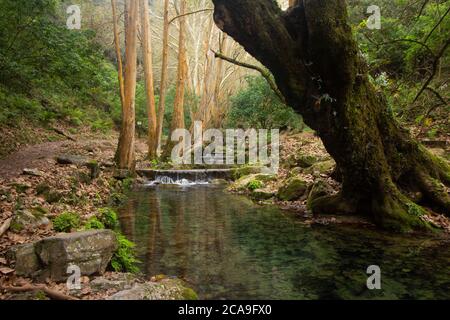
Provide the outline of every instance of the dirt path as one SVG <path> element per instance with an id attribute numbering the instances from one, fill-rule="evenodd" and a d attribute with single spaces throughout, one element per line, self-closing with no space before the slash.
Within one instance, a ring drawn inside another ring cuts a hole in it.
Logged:
<path id="1" fill-rule="evenodd" d="M 74 142 L 66 141 L 59 141 L 55 142 L 49 142 L 26 147 L 16 152 L 1 160 L 0 161 L 0 178 L 9 179 L 16 177 L 22 173 L 23 169 L 28 168 L 30 169 L 35 168 L 41 168 L 63 150 L 75 144 Z"/>
<path id="2" fill-rule="evenodd" d="M 107 139 L 79 139 L 74 142 L 68 140 L 44 143 L 25 147 L 1 160 L 0 161 L 0 178 L 7 179 L 11 179 L 21 175 L 25 168 L 30 169 L 49 170 L 54 163 L 55 157 L 63 153 L 76 154 L 80 154 L 93 157 L 99 160 L 111 160 L 116 149 L 117 137 L 112 137 Z M 136 152 L 138 156 L 145 154 L 146 146 L 145 140 L 141 139 L 136 141 Z"/>

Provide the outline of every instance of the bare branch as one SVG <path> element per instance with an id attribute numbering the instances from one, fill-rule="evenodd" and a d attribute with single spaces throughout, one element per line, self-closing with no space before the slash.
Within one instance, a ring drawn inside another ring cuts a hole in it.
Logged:
<path id="1" fill-rule="evenodd" d="M 211 50 L 215 55 L 216 58 L 219 58 L 226 61 L 239 66 L 257 71 L 263 76 L 268 83 L 271 88 L 281 100 L 284 103 L 286 103 L 285 98 L 272 78 L 271 74 L 268 71 L 261 67 L 254 65 L 242 62 L 226 56 L 221 53 L 215 51 L 211 49 Z"/>

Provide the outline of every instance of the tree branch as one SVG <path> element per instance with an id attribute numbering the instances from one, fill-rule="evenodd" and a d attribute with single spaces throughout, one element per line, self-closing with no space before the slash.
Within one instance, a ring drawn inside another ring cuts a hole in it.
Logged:
<path id="1" fill-rule="evenodd" d="M 417 101 L 420 96 L 428 86 L 434 77 L 436 73 L 438 68 L 438 64 L 440 59 L 443 55 L 450 44 L 450 37 L 443 46 L 437 55 L 433 63 L 433 67 L 432 72 L 430 76 L 426 81 L 418 93 L 413 101 L 414 104 Z"/>
<path id="2" fill-rule="evenodd" d="M 283 95 L 278 88 L 270 73 L 265 69 L 261 67 L 254 65 L 242 62 L 239 61 L 230 57 L 224 55 L 211 49 L 212 52 L 214 53 L 216 58 L 219 58 L 223 60 L 244 68 L 251 69 L 259 72 L 265 79 L 271 88 L 281 100 L 284 103 L 286 103 L 285 99 Z"/>
<path id="3" fill-rule="evenodd" d="M 215 9 L 207 8 L 206 9 L 202 9 L 195 11 L 179 15 L 173 18 L 169 21 L 169 25 L 171 24 L 176 20 L 182 17 L 188 16 L 191 15 L 198 13 L 209 11 L 213 11 Z"/>

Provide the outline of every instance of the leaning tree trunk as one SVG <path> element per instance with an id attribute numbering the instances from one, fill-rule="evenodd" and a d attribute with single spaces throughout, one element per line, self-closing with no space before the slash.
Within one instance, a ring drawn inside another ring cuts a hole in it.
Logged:
<path id="1" fill-rule="evenodd" d="M 424 209 L 417 204 L 426 204 L 435 210 L 446 214 L 450 214 L 450 200 L 444 184 L 450 186 L 450 169 L 448 163 L 432 155 L 400 127 L 390 112 L 385 98 L 375 90 L 369 81 L 366 64 L 360 54 L 347 21 L 346 1 L 342 0 L 303 0 L 293 7 L 283 12 L 273 0 L 213 0 L 215 7 L 214 19 L 218 27 L 230 35 L 272 72 L 288 104 L 303 116 L 306 123 L 319 134 L 327 150 L 336 161 L 342 175 L 343 189 L 337 196 L 320 198 L 312 203 L 314 213 L 357 213 L 370 214 L 378 225 L 387 228 L 406 231 L 416 229 L 430 229 L 430 225 L 423 219 Z"/>

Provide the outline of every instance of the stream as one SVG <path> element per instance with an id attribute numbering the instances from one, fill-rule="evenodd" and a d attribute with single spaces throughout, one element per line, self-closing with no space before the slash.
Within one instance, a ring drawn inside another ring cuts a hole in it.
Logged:
<path id="1" fill-rule="evenodd" d="M 183 278 L 198 294 L 201 299 L 450 299 L 450 241 L 426 236 L 395 235 L 366 228 L 337 225 L 307 225 L 292 213 L 273 206 L 260 206 L 245 197 L 228 193 L 220 186 L 207 184 L 199 185 L 156 185 L 132 191 L 126 204 L 119 209 L 122 231 L 131 240 L 135 242 L 142 272 L 149 277 L 161 274 Z M 378 265 L 381 269 L 381 290 L 368 290 L 366 283 L 369 276 L 366 271 L 370 265 Z"/>

